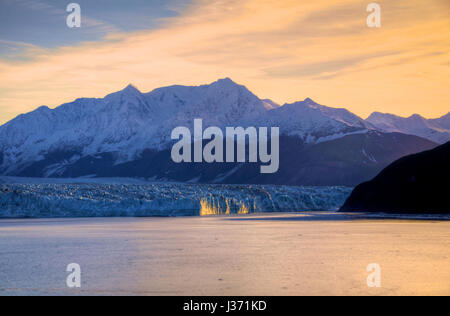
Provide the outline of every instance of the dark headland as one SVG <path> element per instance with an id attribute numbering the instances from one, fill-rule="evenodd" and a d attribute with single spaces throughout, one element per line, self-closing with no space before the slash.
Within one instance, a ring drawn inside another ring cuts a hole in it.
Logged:
<path id="1" fill-rule="evenodd" d="M 363 183 L 356 187 L 340 211 L 353 212 L 375 212 L 409 214 L 450 214 L 450 142 L 449 142 L 432 150 L 404 157 L 390 165 L 371 181 Z"/>

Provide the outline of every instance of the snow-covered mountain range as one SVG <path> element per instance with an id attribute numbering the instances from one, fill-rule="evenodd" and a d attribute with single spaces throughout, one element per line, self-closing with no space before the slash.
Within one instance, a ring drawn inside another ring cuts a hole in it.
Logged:
<path id="1" fill-rule="evenodd" d="M 450 112 L 446 115 L 438 119 L 426 119 L 419 115 L 415 115 L 405 118 L 390 114 L 386 114 L 375 112 L 365 121 L 371 123 L 376 128 L 381 131 L 388 132 L 396 132 L 419 136 L 436 142 L 441 144 L 450 141 Z"/>
<path id="2" fill-rule="evenodd" d="M 390 116 L 374 114 L 366 121 L 344 109 L 338 109 L 319 105 L 310 99 L 281 106 L 270 100 L 261 100 L 246 88 L 227 78 L 219 80 L 209 85 L 191 87 L 175 86 L 160 88 L 148 93 L 143 93 L 131 85 L 102 99 L 79 99 L 53 109 L 43 106 L 32 112 L 21 115 L 0 127 L 0 174 L 8 175 L 56 177 L 73 176 L 97 176 L 109 167 L 111 171 L 105 175 L 133 176 L 122 170 L 118 174 L 116 166 L 124 166 L 145 159 L 150 151 L 152 155 L 168 151 L 172 142 L 170 138 L 172 130 L 180 125 L 192 128 L 194 118 L 202 118 L 204 127 L 215 126 L 222 128 L 229 126 L 279 126 L 282 136 L 294 139 L 299 146 L 312 146 L 341 139 L 353 135 L 375 135 L 379 132 L 396 132 L 416 135 L 440 143 L 450 140 L 449 126 L 450 115 L 437 120 L 422 120 L 427 129 L 415 122 L 403 121 L 400 117 L 392 121 Z M 169 170 L 149 171 L 148 165 L 145 170 L 136 171 L 137 175 L 174 180 L 168 174 Z M 402 150 L 400 154 L 407 154 L 431 147 L 436 143 L 420 141 L 418 147 L 413 146 L 407 151 Z M 367 149 L 357 148 L 368 157 L 374 156 Z"/>
<path id="3" fill-rule="evenodd" d="M 20 116 L 0 127 L 0 146 L 3 156 L 2 163 L 3 173 L 10 173 L 33 161 L 40 161 L 48 152 L 61 151 L 72 151 L 77 153 L 68 161 L 75 161 L 81 157 L 107 152 L 114 152 L 119 162 L 128 161 L 136 157 L 145 149 L 159 149 L 166 148 L 170 142 L 171 131 L 178 126 L 192 126 L 194 118 L 203 118 L 205 125 L 226 126 L 245 119 L 249 120 L 266 112 L 268 106 L 244 87 L 237 84 L 226 78 L 209 85 L 194 87 L 175 86 L 158 89 L 144 95 L 130 84 L 123 90 L 109 95 L 102 99 L 79 99 L 52 110 L 47 107 L 41 107 L 30 113 Z"/>

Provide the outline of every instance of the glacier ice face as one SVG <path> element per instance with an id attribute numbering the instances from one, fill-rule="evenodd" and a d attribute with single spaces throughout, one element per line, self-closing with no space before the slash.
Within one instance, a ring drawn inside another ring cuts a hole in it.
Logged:
<path id="1" fill-rule="evenodd" d="M 0 218 L 52 218 L 75 217 L 132 217 L 155 216 L 186 216 L 230 214 L 265 212 L 291 212 L 313 210 L 337 210 L 351 193 L 352 189 L 347 187 L 300 187 L 245 185 L 203 185 L 166 183 L 160 184 L 112 184 L 90 183 L 78 184 L 58 183 L 56 184 L 4 184 L 0 186 Z"/>

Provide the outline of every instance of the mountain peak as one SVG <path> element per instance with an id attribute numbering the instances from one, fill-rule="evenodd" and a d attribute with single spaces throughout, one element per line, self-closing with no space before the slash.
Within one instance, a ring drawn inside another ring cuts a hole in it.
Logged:
<path id="1" fill-rule="evenodd" d="M 421 115 L 417 114 L 414 114 L 410 116 L 409 119 L 420 120 L 425 120 Z"/>
<path id="2" fill-rule="evenodd" d="M 310 104 L 314 104 L 317 105 L 317 103 L 315 101 L 308 97 L 309 98 L 306 98 L 303 102 Z"/>
<path id="3" fill-rule="evenodd" d="M 121 91 L 123 92 L 136 92 L 140 93 L 140 92 L 134 85 L 130 83 L 131 84 L 126 85 L 128 86 Z"/>
<path id="4" fill-rule="evenodd" d="M 369 122 L 369 120 L 378 119 L 383 119 L 389 117 L 389 118 L 393 118 L 398 117 L 395 115 L 386 113 L 375 111 L 374 113 L 373 111 L 367 119 Z"/>
<path id="5" fill-rule="evenodd" d="M 229 88 L 230 87 L 235 87 L 239 86 L 238 84 L 231 79 L 227 77 L 226 78 L 220 79 L 213 83 L 212 84 L 212 85 L 216 85 L 221 87 L 225 87 Z"/>
<path id="6" fill-rule="evenodd" d="M 51 109 L 47 106 L 44 105 L 39 107 L 34 111 L 37 112 L 44 112 L 49 110 Z"/>
<path id="7" fill-rule="evenodd" d="M 216 81 L 218 82 L 223 83 L 235 83 L 231 78 L 227 77 L 223 78 L 220 79 Z"/>
<path id="8" fill-rule="evenodd" d="M 134 85 L 130 84 L 129 85 L 124 88 L 124 89 L 117 92 L 112 93 L 106 96 L 105 98 L 109 100 L 114 100 L 119 97 L 121 98 L 124 97 L 137 97 L 142 95 L 142 94 Z"/>

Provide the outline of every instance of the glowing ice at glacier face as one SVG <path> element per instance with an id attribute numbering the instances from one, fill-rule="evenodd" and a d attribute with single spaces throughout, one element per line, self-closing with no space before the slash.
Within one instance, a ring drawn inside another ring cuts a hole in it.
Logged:
<path id="1" fill-rule="evenodd" d="M 351 193 L 352 189 L 345 187 L 299 187 L 260 185 L 213 185 L 179 184 L 166 183 L 164 184 L 15 184 L 2 185 L 0 189 L 0 218 L 22 218 L 26 217 L 37 218 L 66 217 L 128 217 L 151 216 L 187 216 L 271 212 L 290 212 L 314 210 L 337 210 Z"/>

